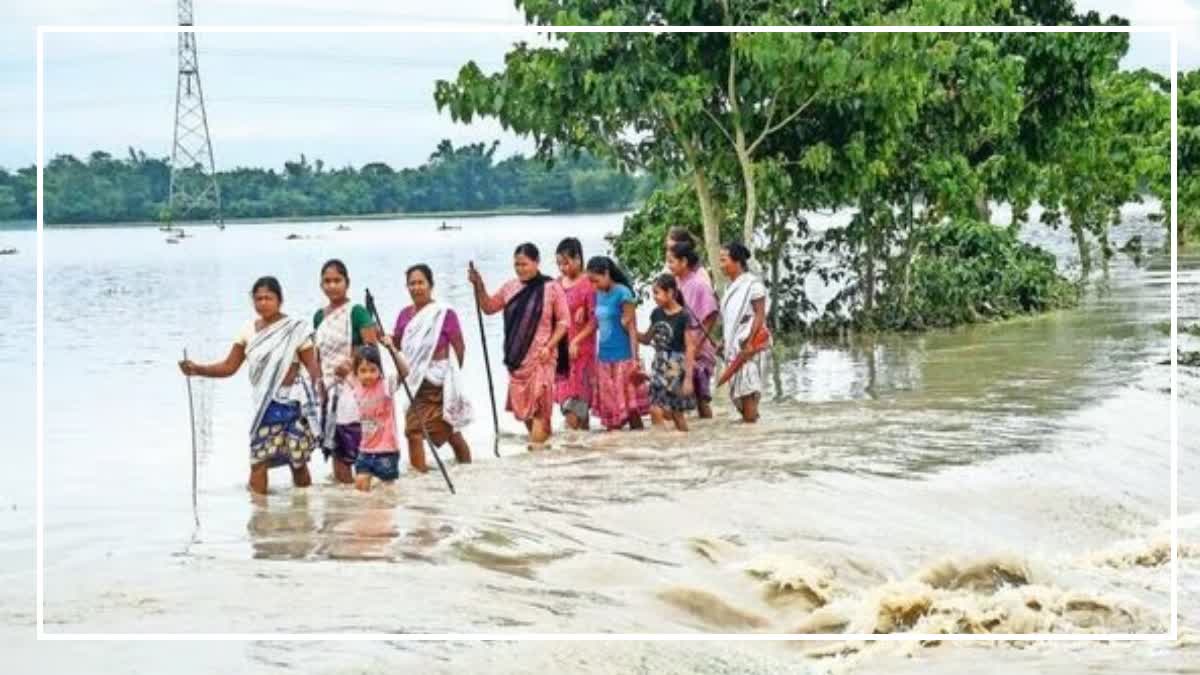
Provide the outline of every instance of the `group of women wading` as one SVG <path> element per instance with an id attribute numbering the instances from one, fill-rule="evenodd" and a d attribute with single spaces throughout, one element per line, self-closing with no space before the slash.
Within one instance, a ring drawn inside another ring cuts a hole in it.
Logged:
<path id="1" fill-rule="evenodd" d="M 636 323 L 637 297 L 627 276 L 611 258 L 599 256 L 586 261 L 578 239 L 564 238 L 555 251 L 560 276 L 554 280 L 541 272 L 539 249 L 529 242 L 516 247 L 513 259 L 515 275 L 492 294 L 473 264 L 467 272 L 480 311 L 504 316 L 503 362 L 510 375 L 505 408 L 528 428 L 530 449 L 543 448 L 550 437 L 553 408 L 559 406 L 570 429 L 588 429 L 594 415 L 607 430 L 640 429 L 647 414 L 655 426 L 686 431 L 689 410 L 709 418 L 719 354 L 725 365 L 717 386 L 729 381 L 731 399 L 744 422 L 756 422 L 763 383 L 763 357 L 770 340 L 766 327 L 768 297 L 762 281 L 747 269 L 751 253 L 739 242 L 722 247 L 718 268 L 730 281 L 719 303 L 690 232 L 676 227 L 666 241 L 666 271 L 654 280 L 651 294 L 656 305 L 643 332 Z M 405 275 L 412 304 L 401 311 L 387 335 L 368 295 L 368 308 L 349 300 L 350 274 L 341 260 L 329 260 L 321 269 L 321 287 L 329 302 L 308 321 L 283 314 L 283 289 L 274 277 L 259 278 L 251 289 L 256 315 L 240 329 L 225 360 L 203 365 L 185 359 L 178 365 L 186 376 L 227 378 L 248 364 L 255 406 L 250 431 L 250 489 L 265 494 L 268 468 L 290 466 L 296 487 L 311 484 L 308 461 L 317 447 L 332 461 L 334 479 L 368 491 L 374 480 L 390 482 L 399 477 L 401 451 L 395 415 L 398 407 L 405 410 L 403 431 L 412 468 L 427 471 L 424 443 L 450 445 L 459 464 L 471 462 L 471 450 L 460 432 L 473 419 L 472 403 L 465 397 L 461 372 L 467 352 L 457 313 L 434 298 L 434 274 L 426 264 L 413 265 Z M 655 355 L 648 373 L 638 357 L 638 345 L 652 345 Z M 383 354 L 392 360 L 396 375 L 385 375 Z M 718 319 L 722 325 L 720 343 L 711 334 Z M 400 405 L 395 394 L 405 388 Z"/>

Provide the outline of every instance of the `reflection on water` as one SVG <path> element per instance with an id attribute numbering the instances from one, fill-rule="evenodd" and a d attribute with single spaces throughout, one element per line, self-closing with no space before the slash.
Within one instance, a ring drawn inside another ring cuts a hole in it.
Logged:
<path id="1" fill-rule="evenodd" d="M 321 488 L 291 490 L 290 494 L 273 494 L 267 497 L 251 495 L 251 513 L 246 529 L 255 559 L 309 561 L 326 560 L 394 562 L 418 560 L 433 562 L 429 552 L 454 533 L 455 527 L 427 514 L 419 514 L 402 530 L 398 524 L 397 515 L 404 505 L 398 492 L 392 487 L 377 488 L 371 493 L 361 493 L 347 487 L 327 485 Z M 494 545 L 507 539 L 500 532 L 486 532 L 480 537 L 481 543 Z M 456 549 L 471 550 L 471 543 L 454 544 Z"/>
<path id="2" fill-rule="evenodd" d="M 118 231 L 53 233 L 46 252 L 51 268 L 46 410 L 54 419 L 47 437 L 47 615 L 75 630 L 410 631 L 768 631 L 772 632 L 1015 631 L 1158 631 L 1165 625 L 1169 578 L 1161 543 L 1167 506 L 1168 368 L 1154 365 L 1166 355 L 1167 273 L 1159 260 L 1142 269 L 1120 255 L 1111 262 L 1104 293 L 1089 297 L 1079 310 L 930 333 L 809 342 L 777 363 L 779 390 L 757 426 L 736 425 L 721 391 L 715 420 L 693 422 L 691 434 L 562 432 L 549 452 L 525 453 L 518 424 L 503 419 L 500 460 L 490 456 L 490 423 L 468 430 L 478 462 L 459 467 L 445 453 L 459 493 L 451 497 L 436 474 L 402 476 L 393 486 L 364 494 L 332 484 L 318 459 L 311 489 L 293 490 L 282 475 L 265 500 L 248 499 L 244 491 L 246 382 L 240 377 L 214 386 L 213 448 L 201 467 L 201 538 L 176 565 L 159 564 L 188 532 L 190 467 L 180 379 L 171 367 L 182 343 L 205 357 L 218 357 L 249 312 L 248 281 L 267 271 L 283 277 L 288 311 L 304 316 L 319 303 L 316 269 L 331 254 L 348 260 L 357 294 L 367 285 L 392 314 L 405 298 L 399 262 L 430 261 L 440 298 L 461 309 L 472 306 L 461 270 L 474 258 L 492 285 L 504 278 L 511 242 L 527 236 L 549 251 L 563 232 L 581 233 L 589 255 L 603 251 L 602 234 L 620 225 L 618 216 L 468 221 L 461 233 L 434 233 L 435 223 L 366 223 L 352 232 L 280 246 L 281 228 L 231 228 L 222 235 L 239 246 L 218 246 L 215 234 L 195 237 L 178 258 L 132 231 L 121 257 L 99 244 Z M 783 647 L 732 663 L 703 647 L 687 656 L 648 646 L 593 654 L 584 666 L 570 649 L 529 652 L 539 668 L 604 672 L 636 670 L 642 653 L 662 672 L 786 671 L 803 655 Z M 379 645 L 381 662 L 447 659 L 460 667 L 489 667 L 497 651 L 425 644 L 402 652 Z M 463 321 L 468 349 L 467 390 L 474 400 L 488 401 L 475 321 Z M 1200 432 L 1198 378 L 1181 372 L 1181 438 Z M 291 668 L 345 668 L 326 650 L 297 644 L 275 658 Z M 101 586 L 155 598 L 156 613 L 101 598 Z M 1158 227 L 1136 211 L 1113 239 L 1138 231 L 1149 241 Z M 147 313 L 159 317 L 168 337 L 128 328 Z M 303 607 L 270 593 L 281 581 L 303 589 Z M 1187 262 L 1182 297 L 1200 299 L 1194 264 Z M 113 490 L 130 476 L 157 475 L 142 491 Z M 823 653 L 888 654 L 838 642 Z M 1059 251 L 1071 251 L 1062 234 L 1038 233 Z M 494 349 L 502 340 L 498 321 L 489 320 L 487 338 Z M 1200 511 L 1192 495 L 1184 494 L 1183 512 Z M 111 400 L 137 415 L 114 418 Z M 268 263 L 252 250 L 277 251 Z M 75 463 L 82 447 L 93 461 Z"/>
<path id="3" fill-rule="evenodd" d="M 318 537 L 316 521 L 311 512 L 308 494 L 303 490 L 297 490 L 284 499 L 262 499 L 253 505 L 251 515 L 246 527 L 254 550 L 254 557 L 260 559 L 293 559 L 302 560 L 308 558 L 317 547 Z"/>

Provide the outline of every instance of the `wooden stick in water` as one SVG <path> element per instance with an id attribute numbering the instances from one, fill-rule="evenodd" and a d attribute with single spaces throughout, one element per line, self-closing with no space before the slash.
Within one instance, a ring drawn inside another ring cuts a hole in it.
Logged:
<path id="1" fill-rule="evenodd" d="M 195 526 L 199 528 L 198 508 L 197 469 L 197 445 L 195 425 L 195 418 L 192 387 L 191 382 L 191 375 L 185 377 L 187 388 L 192 452 L 191 463 L 191 480 L 192 502 Z M 188 360 L 186 347 L 183 351 L 184 361 Z"/>
<path id="2" fill-rule="evenodd" d="M 492 374 L 481 305 L 473 287 L 472 294 L 474 298 L 481 340 L 489 391 L 494 428 L 494 440 L 493 449 L 496 457 L 500 457 L 499 448 L 499 433 L 498 414 Z M 473 271 L 473 261 L 468 264 Z"/>

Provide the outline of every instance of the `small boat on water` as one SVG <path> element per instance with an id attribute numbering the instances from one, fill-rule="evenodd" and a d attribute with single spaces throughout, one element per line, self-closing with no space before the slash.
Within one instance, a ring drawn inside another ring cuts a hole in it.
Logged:
<path id="1" fill-rule="evenodd" d="M 300 235 L 293 233 L 291 233 L 284 238 L 287 240 L 299 240 L 304 238 Z"/>
<path id="2" fill-rule="evenodd" d="M 5 248 L 0 250 L 0 255 L 14 255 L 18 253 L 18 249 L 14 248 Z"/>
<path id="3" fill-rule="evenodd" d="M 350 231 L 351 228 L 347 226 L 344 224 L 339 224 L 335 229 L 335 231 Z"/>
<path id="4" fill-rule="evenodd" d="M 451 231 L 460 230 L 463 228 L 460 226 L 452 226 L 448 225 L 444 222 L 436 229 L 439 231 Z"/>
<path id="5" fill-rule="evenodd" d="M 167 238 L 166 241 L 167 244 L 179 244 L 181 240 L 171 237 L 173 238 Z"/>

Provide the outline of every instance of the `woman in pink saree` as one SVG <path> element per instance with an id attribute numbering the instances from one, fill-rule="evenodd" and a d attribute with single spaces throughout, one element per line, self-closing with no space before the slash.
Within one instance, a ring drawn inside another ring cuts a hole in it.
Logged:
<path id="1" fill-rule="evenodd" d="M 504 362 L 510 376 L 506 406 L 527 427 L 531 449 L 543 448 L 551 435 L 551 416 L 554 404 L 554 387 L 557 369 L 567 364 L 565 337 L 569 322 L 569 309 L 562 288 L 539 271 L 540 253 L 533 243 L 523 243 L 514 252 L 515 278 L 508 281 L 494 295 L 487 292 L 483 279 L 473 266 L 469 268 L 468 277 L 482 311 L 488 314 L 503 312 L 505 333 L 504 348 Z"/>

